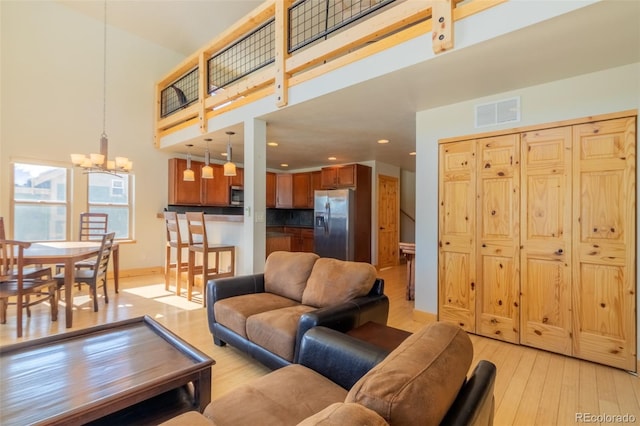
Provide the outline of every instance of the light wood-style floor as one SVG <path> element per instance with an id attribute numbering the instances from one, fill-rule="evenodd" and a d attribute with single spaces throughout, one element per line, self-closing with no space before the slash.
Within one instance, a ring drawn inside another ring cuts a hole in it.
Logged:
<path id="1" fill-rule="evenodd" d="M 587 423 L 579 418 L 600 424 L 623 423 L 614 416 L 625 416 L 633 423 L 640 423 L 640 382 L 638 377 L 624 371 L 539 350 L 505 343 L 482 337 L 471 335 L 475 353 L 472 368 L 479 359 L 487 359 L 496 364 L 498 373 L 495 388 L 495 425 L 566 425 Z M 73 330 L 143 315 L 151 316 L 194 346 L 217 361 L 213 368 L 212 397 L 217 398 L 241 384 L 268 373 L 268 369 L 229 346 L 222 348 L 214 346 L 208 328 L 205 310 L 195 303 L 186 303 L 185 299 L 164 292 L 163 277 L 158 274 L 141 277 L 122 278 L 120 294 L 114 294 L 111 282 L 110 299 L 108 306 L 100 297 L 99 313 L 92 312 L 86 290 L 76 293 Z M 405 265 L 380 271 L 379 275 L 385 279 L 385 289 L 392 302 L 388 325 L 414 332 L 424 324 L 412 320 L 413 303 L 404 299 Z M 67 331 L 63 315 L 57 323 L 50 322 L 48 306 L 41 304 L 32 309 L 32 316 L 25 324 L 24 340 Z M 0 325 L 0 346 L 16 342 L 15 312 L 10 306 L 7 324 Z M 590 416 L 610 416 L 599 418 Z"/>

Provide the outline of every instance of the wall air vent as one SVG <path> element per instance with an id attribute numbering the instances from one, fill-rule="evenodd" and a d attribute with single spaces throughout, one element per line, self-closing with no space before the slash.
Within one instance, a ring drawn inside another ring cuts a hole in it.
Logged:
<path id="1" fill-rule="evenodd" d="M 518 122 L 520 121 L 520 97 L 516 97 L 489 103 L 481 104 L 475 106 L 475 127 L 478 128 L 497 125 L 505 123 Z"/>

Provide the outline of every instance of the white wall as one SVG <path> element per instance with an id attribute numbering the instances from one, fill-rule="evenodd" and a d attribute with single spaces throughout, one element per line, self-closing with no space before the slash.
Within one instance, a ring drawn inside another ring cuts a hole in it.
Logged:
<path id="1" fill-rule="evenodd" d="M 534 125 L 640 108 L 640 63 L 634 64 L 522 89 L 457 104 L 419 112 L 416 116 L 417 134 L 416 212 L 417 216 L 416 233 L 416 295 L 415 308 L 422 312 L 437 313 L 437 288 L 438 210 L 437 205 L 438 183 L 438 140 L 442 138 L 470 135 L 482 132 L 517 127 L 512 125 L 478 129 L 474 128 L 474 105 L 515 96 L 521 96 L 521 120 L 516 126 Z"/>
<path id="2" fill-rule="evenodd" d="M 416 208 L 416 173 L 406 170 L 401 170 L 400 183 L 400 209 L 407 214 L 400 214 L 400 241 L 412 243 L 415 242 L 415 230 Z M 413 220 L 408 217 L 409 215 Z"/>
<path id="3" fill-rule="evenodd" d="M 69 167 L 71 152 L 89 153 L 97 151 L 102 130 L 103 82 L 103 21 L 89 18 L 53 1 L 0 1 L 1 70 L 0 175 L 0 216 L 10 217 L 10 171 L 12 161 L 33 160 Z M 156 216 L 167 204 L 167 156 L 154 148 L 154 83 L 184 59 L 180 55 L 109 26 L 107 40 L 107 116 L 106 131 L 109 137 L 109 156 L 126 155 L 134 161 L 135 181 L 135 243 L 121 245 L 121 268 L 126 269 L 163 265 L 164 222 Z M 73 218 L 86 209 L 86 175 L 73 171 Z"/>

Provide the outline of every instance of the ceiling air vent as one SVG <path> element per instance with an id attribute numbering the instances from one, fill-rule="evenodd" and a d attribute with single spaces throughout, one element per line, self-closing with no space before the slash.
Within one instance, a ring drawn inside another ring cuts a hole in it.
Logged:
<path id="1" fill-rule="evenodd" d="M 520 97 L 515 97 L 513 98 L 507 99 L 495 102 L 477 105 L 475 107 L 475 128 L 499 125 L 500 124 L 520 121 Z"/>

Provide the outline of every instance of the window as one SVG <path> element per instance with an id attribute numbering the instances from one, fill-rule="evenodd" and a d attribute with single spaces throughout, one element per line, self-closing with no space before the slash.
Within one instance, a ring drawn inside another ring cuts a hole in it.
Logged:
<path id="1" fill-rule="evenodd" d="M 13 219 L 13 238 L 18 240 L 37 241 L 66 240 L 67 236 L 67 215 L 69 211 L 67 191 L 69 184 L 69 174 L 67 168 L 25 163 L 14 163 L 13 170 Z"/>
<path id="2" fill-rule="evenodd" d="M 131 231 L 132 215 L 132 203 L 131 190 L 134 176 L 126 174 L 94 173 L 88 174 L 88 211 L 96 213 L 107 213 L 109 217 L 108 220 L 108 231 L 116 233 L 116 239 L 134 239 Z"/>

